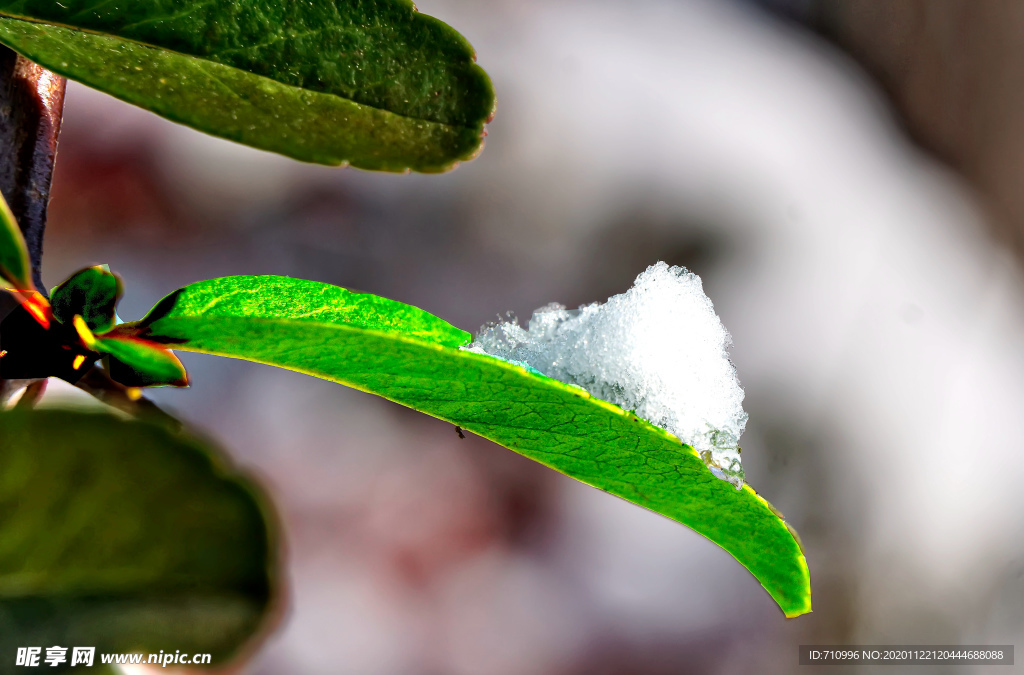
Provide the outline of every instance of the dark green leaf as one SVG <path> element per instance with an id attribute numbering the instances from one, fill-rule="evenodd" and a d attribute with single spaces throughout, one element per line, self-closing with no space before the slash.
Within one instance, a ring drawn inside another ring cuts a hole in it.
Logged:
<path id="1" fill-rule="evenodd" d="M 161 345 L 131 338 L 97 338 L 95 350 L 108 355 L 108 367 L 111 378 L 124 385 L 132 387 L 165 386 L 188 386 L 189 381 L 185 368 L 174 354 Z"/>
<path id="2" fill-rule="evenodd" d="M 488 76 L 475 64 L 472 49 L 459 34 L 438 20 L 417 13 L 409 0 L 313 0 L 295 3 L 264 0 L 136 0 L 129 2 L 97 2 L 93 0 L 0 0 L 0 42 L 54 71 L 203 131 L 305 161 L 392 171 L 443 171 L 475 155 L 495 102 Z"/>
<path id="3" fill-rule="evenodd" d="M 82 316 L 90 330 L 96 333 L 102 333 L 112 328 L 115 322 L 115 307 L 123 292 L 123 287 L 120 279 L 103 266 L 94 266 L 80 270 L 51 291 L 51 304 L 54 317 L 62 323 L 70 324 L 76 314 Z"/>
<path id="4" fill-rule="evenodd" d="M 96 646 L 98 664 L 100 652 L 158 652 L 162 650 L 212 653 L 215 665 L 229 659 L 263 624 L 271 596 L 274 549 L 264 500 L 249 482 L 237 476 L 216 453 L 197 442 L 152 426 L 103 414 L 50 410 L 0 412 L 0 673 L 21 672 L 13 665 L 17 646 Z"/>
<path id="5" fill-rule="evenodd" d="M 171 295 L 140 323 L 123 325 L 114 331 L 136 332 L 173 344 L 174 348 L 246 359 L 300 371 L 370 392 L 456 424 L 568 475 L 685 524 L 722 546 L 749 569 L 790 617 L 810 611 L 809 575 L 804 555 L 792 531 L 771 506 L 746 485 L 741 491 L 714 477 L 691 447 L 630 413 L 572 387 L 494 358 L 457 349 L 470 341 L 470 335 L 421 310 L 375 296 L 358 294 L 323 284 L 278 277 L 231 277 L 193 284 Z"/>
<path id="6" fill-rule="evenodd" d="M 113 334 L 97 337 L 92 333 L 81 316 L 75 315 L 73 319 L 73 325 L 83 346 L 92 352 L 105 355 L 110 377 L 121 384 L 131 387 L 164 386 L 188 386 L 188 378 L 184 367 L 175 355 L 163 345 L 129 335 Z"/>

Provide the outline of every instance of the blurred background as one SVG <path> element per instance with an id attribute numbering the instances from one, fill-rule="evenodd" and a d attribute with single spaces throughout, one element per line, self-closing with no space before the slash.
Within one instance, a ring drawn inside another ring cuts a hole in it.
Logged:
<path id="1" fill-rule="evenodd" d="M 734 339 L 733 359 L 746 390 L 750 423 L 742 440 L 747 478 L 800 531 L 812 573 L 814 613 L 788 622 L 756 581 L 722 549 L 683 527 L 568 479 L 470 434 L 464 441 L 447 424 L 341 386 L 254 364 L 183 354 L 195 383 L 190 391 L 154 391 L 153 398 L 217 439 L 268 488 L 284 522 L 287 592 L 278 628 L 238 672 L 254 675 L 630 675 L 817 672 L 797 665 L 798 644 L 1024 643 L 1024 291 L 1019 254 L 1024 248 L 1024 5 L 1011 2 L 618 0 L 419 0 L 419 9 L 452 24 L 473 43 L 500 101 L 482 156 L 444 176 L 382 175 L 304 165 L 201 135 L 70 83 L 47 235 L 46 285 L 88 264 L 108 263 L 126 279 L 121 318 L 136 319 L 167 291 L 200 279 L 233 274 L 288 274 L 372 292 L 419 306 L 471 331 L 509 309 L 523 318 L 550 301 L 576 306 L 623 292 L 646 266 L 661 259 L 696 271 Z M 974 672 L 951 666 L 927 672 Z"/>

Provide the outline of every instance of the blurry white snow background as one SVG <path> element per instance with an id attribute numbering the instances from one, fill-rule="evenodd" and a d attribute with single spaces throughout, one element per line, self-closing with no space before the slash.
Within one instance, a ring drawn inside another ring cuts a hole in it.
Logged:
<path id="1" fill-rule="evenodd" d="M 961 182 L 906 141 L 874 86 L 850 63 L 812 37 L 728 2 L 505 2 L 421 0 L 418 8 L 457 27 L 473 43 L 499 94 L 498 112 L 480 158 L 441 178 L 344 173 L 343 181 L 398 204 L 409 195 L 456 203 L 471 214 L 475 247 L 507 254 L 519 266 L 494 278 L 485 260 L 443 300 L 426 279 L 457 280 L 456 264 L 442 267 L 403 296 L 472 330 L 501 311 L 557 301 L 580 278 L 601 278 L 589 256 L 600 224 L 638 202 L 658 215 L 656 234 L 671 239 L 673 222 L 698 222 L 729 242 L 730 252 L 703 284 L 734 340 L 731 355 L 747 393 L 748 428 L 743 441 L 746 481 L 785 513 L 804 538 L 811 568 L 816 613 L 787 623 L 755 580 L 718 547 L 682 527 L 572 481 L 557 479 L 558 517 L 544 546 L 527 554 L 488 544 L 489 508 L 470 463 L 453 453 L 451 428 L 400 424 L 387 403 L 293 374 L 194 359 L 196 391 L 158 396 L 217 432 L 241 462 L 267 477 L 289 530 L 290 612 L 247 672 L 390 674 L 422 672 L 516 674 L 568 672 L 607 641 L 719 645 L 718 672 L 792 672 L 798 643 L 818 634 L 867 643 L 1020 642 L 1024 629 L 1021 539 L 1024 467 L 1024 282 L 1014 260 L 987 240 L 981 216 Z M 210 195 L 255 195 L 264 187 L 300 183 L 328 172 L 202 137 L 73 85 L 66 112 L 157 129 L 181 181 Z M 414 596 L 366 551 L 376 544 L 407 548 L 427 537 L 484 543 Z M 160 281 L 126 254 L 120 272 L 149 294 Z M 362 523 L 343 538 L 333 518 Z M 195 263 L 195 278 L 212 275 Z"/>
<path id="2" fill-rule="evenodd" d="M 970 195 L 957 179 L 904 140 L 879 94 L 856 68 L 803 34 L 762 20 L 746 8 L 728 3 L 566 3 L 543 10 L 533 4 L 505 23 L 501 51 L 494 53 L 493 31 L 480 27 L 479 54 L 494 76 L 509 139 L 480 163 L 502 176 L 506 198 L 531 214 L 522 223 L 557 223 L 566 258 L 583 249 L 589 226 L 639 188 L 654 201 L 730 229 L 738 252 L 704 286 L 734 338 L 733 361 L 748 392 L 782 390 L 792 424 L 832 434 L 816 452 L 826 453 L 835 493 L 823 492 L 819 499 L 856 500 L 860 513 L 855 530 L 837 534 L 848 539 L 863 582 L 855 598 L 856 639 L 895 642 L 925 638 L 991 640 L 1021 636 L 1021 624 L 983 627 L 1000 580 L 1020 574 L 1023 497 L 1014 487 L 1024 476 L 1024 279 L 1011 257 L 990 242 Z M 757 448 L 747 434 L 744 456 L 747 480 L 757 490 Z M 544 237 L 502 223 L 494 228 L 523 247 Z M 829 572 L 811 550 L 812 583 Z M 791 495 L 768 493 L 764 496 L 788 513 Z M 947 634 L 919 635 L 933 624 L 919 619 L 929 613 Z M 468 5 L 437 3 L 454 19 Z M 483 6 L 473 16 L 484 26 L 492 25 Z M 480 172 L 466 170 L 459 178 L 481 183 Z M 803 510 L 826 506 L 792 503 Z M 653 573 L 637 565 L 635 576 Z"/>

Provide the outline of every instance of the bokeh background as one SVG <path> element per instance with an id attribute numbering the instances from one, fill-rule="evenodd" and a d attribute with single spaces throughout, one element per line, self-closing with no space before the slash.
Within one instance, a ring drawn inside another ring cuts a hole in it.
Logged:
<path id="1" fill-rule="evenodd" d="M 304 165 L 207 137 L 74 84 L 69 85 L 46 244 L 48 286 L 86 264 L 108 263 L 127 280 L 121 318 L 137 319 L 161 296 L 180 285 L 219 275 L 269 273 L 304 277 L 380 294 L 417 305 L 471 331 L 509 309 L 522 317 L 552 300 L 572 307 L 624 291 L 645 267 L 661 259 L 696 271 L 730 332 L 750 420 L 743 442 L 747 481 L 782 511 L 801 534 L 812 573 L 814 613 L 788 622 L 754 579 L 722 550 L 684 527 L 575 482 L 472 435 L 461 441 L 451 426 L 344 387 L 259 365 L 185 354 L 192 390 L 154 392 L 155 399 L 215 438 L 268 488 L 284 523 L 287 589 L 278 628 L 237 672 L 255 675 L 629 675 L 816 672 L 796 664 L 799 643 L 1024 643 L 1024 280 L 1020 265 L 1024 164 L 1024 10 L 1013 2 L 732 2 L 705 0 L 419 0 L 419 8 L 452 24 L 471 40 L 496 86 L 500 105 L 481 157 L 444 176 L 382 175 Z M 949 665 L 926 672 L 974 672 Z"/>

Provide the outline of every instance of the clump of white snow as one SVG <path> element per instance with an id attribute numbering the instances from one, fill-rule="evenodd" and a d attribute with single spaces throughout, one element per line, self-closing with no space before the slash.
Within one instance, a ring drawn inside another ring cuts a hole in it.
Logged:
<path id="1" fill-rule="evenodd" d="M 666 430 L 696 449 L 713 473 L 741 488 L 743 477 L 738 441 L 748 418 L 742 407 L 744 394 L 727 352 L 732 340 L 703 291 L 701 278 L 685 269 L 660 262 L 638 275 L 632 288 L 602 304 L 594 303 L 572 311 L 553 303 L 536 310 L 524 330 L 515 318 L 483 326 L 468 350 L 488 354 L 535 369 L 548 377 L 583 388 L 594 396 L 613 403 Z"/>

